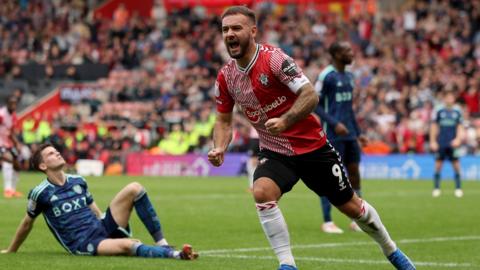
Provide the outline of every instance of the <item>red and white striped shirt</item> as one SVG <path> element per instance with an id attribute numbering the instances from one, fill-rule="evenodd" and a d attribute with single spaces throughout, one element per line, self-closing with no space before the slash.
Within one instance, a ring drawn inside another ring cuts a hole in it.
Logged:
<path id="1" fill-rule="evenodd" d="M 14 145 L 10 138 L 10 135 L 13 129 L 13 127 L 16 121 L 16 113 L 14 112 L 10 114 L 6 106 L 0 108 L 0 147 L 5 147 L 10 148 Z"/>
<path id="2" fill-rule="evenodd" d="M 247 118 L 259 134 L 260 148 L 269 150 L 289 156 L 297 155 L 313 151 L 323 146 L 326 142 L 326 136 L 321 127 L 319 120 L 311 114 L 293 125 L 279 135 L 272 135 L 266 130 L 265 123 L 268 119 L 280 117 L 290 109 L 296 100 L 298 89 L 310 82 L 293 60 L 279 49 L 271 46 L 257 44 L 255 55 L 245 69 L 239 67 L 234 59 L 230 60 L 219 72 L 215 87 L 215 93 L 218 113 L 231 113 L 235 103 L 239 106 Z"/>

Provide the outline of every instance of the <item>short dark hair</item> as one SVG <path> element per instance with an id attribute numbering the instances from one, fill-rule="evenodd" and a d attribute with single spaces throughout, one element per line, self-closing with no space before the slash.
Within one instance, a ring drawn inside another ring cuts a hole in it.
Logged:
<path id="1" fill-rule="evenodd" d="M 253 10 L 252 10 L 245 6 L 231 6 L 225 10 L 221 16 L 222 21 L 225 17 L 232 15 L 240 14 L 245 16 L 248 18 L 256 25 L 256 16 Z"/>
<path id="2" fill-rule="evenodd" d="M 38 149 L 34 152 L 30 160 L 30 164 L 31 168 L 39 171 L 44 172 L 44 171 L 39 168 L 40 163 L 42 163 L 43 162 L 42 151 L 48 147 L 54 147 L 53 145 L 49 143 L 45 143 L 45 144 L 40 145 Z"/>
<path id="3" fill-rule="evenodd" d="M 341 51 L 342 47 L 342 41 L 335 41 L 329 46 L 328 51 L 331 56 L 334 57 L 337 52 Z"/>

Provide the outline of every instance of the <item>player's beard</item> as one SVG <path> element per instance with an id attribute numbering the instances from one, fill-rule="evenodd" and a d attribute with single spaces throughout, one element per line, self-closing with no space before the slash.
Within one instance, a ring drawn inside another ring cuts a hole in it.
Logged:
<path id="1" fill-rule="evenodd" d="M 347 65 L 349 65 L 353 63 L 353 59 L 351 58 L 345 57 L 347 58 L 342 59 L 342 64 Z"/>
<path id="2" fill-rule="evenodd" d="M 235 53 L 232 53 L 231 50 L 230 46 L 227 44 L 227 51 L 231 58 L 236 59 L 240 59 L 245 55 L 247 50 L 248 50 L 250 40 L 246 39 L 247 40 L 238 40 L 239 45 L 238 46 L 237 51 L 239 52 Z"/>

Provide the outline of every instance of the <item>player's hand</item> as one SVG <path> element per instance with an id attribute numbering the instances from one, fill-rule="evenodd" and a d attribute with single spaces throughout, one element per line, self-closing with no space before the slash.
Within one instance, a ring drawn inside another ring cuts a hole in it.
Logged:
<path id="1" fill-rule="evenodd" d="M 265 124 L 265 126 L 268 132 L 273 135 L 278 135 L 284 131 L 286 130 L 287 126 L 285 119 L 281 118 L 271 118 L 273 119 L 269 119 Z"/>
<path id="2" fill-rule="evenodd" d="M 335 133 L 340 136 L 344 136 L 348 134 L 349 134 L 349 130 L 347 129 L 345 125 L 340 122 L 338 122 L 335 127 Z"/>
<path id="3" fill-rule="evenodd" d="M 432 151 L 433 152 L 434 152 L 438 151 L 439 147 L 437 142 L 432 142 L 430 143 L 430 147 Z"/>
<path id="4" fill-rule="evenodd" d="M 2 250 L 1 249 L 0 254 L 4 254 L 11 253 L 6 249 Z"/>
<path id="5" fill-rule="evenodd" d="M 359 143 L 361 147 L 364 147 L 368 145 L 369 141 L 369 139 L 364 135 L 360 135 L 358 138 Z"/>
<path id="6" fill-rule="evenodd" d="M 461 144 L 461 140 L 455 139 L 451 142 L 451 146 L 455 148 L 460 146 Z"/>
<path id="7" fill-rule="evenodd" d="M 214 166 L 218 167 L 222 165 L 224 161 L 224 151 L 218 148 L 214 148 L 208 152 L 208 159 L 210 163 Z"/>

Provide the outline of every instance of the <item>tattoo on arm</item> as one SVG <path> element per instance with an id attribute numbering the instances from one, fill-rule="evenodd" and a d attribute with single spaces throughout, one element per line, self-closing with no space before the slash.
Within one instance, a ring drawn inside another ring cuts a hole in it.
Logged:
<path id="1" fill-rule="evenodd" d="M 316 107 L 318 103 L 318 97 L 314 90 L 313 86 L 309 82 L 299 89 L 299 94 L 295 102 L 292 106 L 289 111 L 282 115 L 282 116 L 286 121 L 288 127 L 305 118 L 312 112 L 313 112 Z"/>

